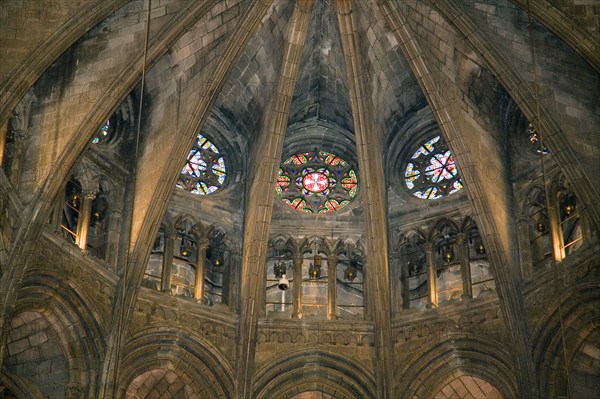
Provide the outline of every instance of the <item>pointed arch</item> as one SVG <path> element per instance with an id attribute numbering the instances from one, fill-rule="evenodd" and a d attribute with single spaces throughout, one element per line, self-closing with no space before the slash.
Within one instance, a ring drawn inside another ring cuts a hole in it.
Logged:
<path id="1" fill-rule="evenodd" d="M 489 382 L 501 392 L 503 398 L 512 398 L 517 397 L 519 376 L 515 374 L 513 358 L 509 350 L 503 344 L 488 337 L 471 334 L 467 337 L 459 334 L 455 336 L 445 337 L 430 343 L 428 347 L 409 358 L 405 363 L 396 365 L 396 377 L 398 381 L 406 381 L 408 384 L 398 384 L 395 397 L 414 397 L 431 398 L 450 376 L 457 372 L 475 376 Z"/>
<path id="2" fill-rule="evenodd" d="M 374 376 L 374 371 L 357 360 L 340 353 L 331 351 L 312 350 L 308 352 L 304 350 L 287 350 L 261 366 L 255 373 L 253 387 L 253 397 L 260 399 L 289 397 L 292 393 L 297 393 L 311 390 L 315 387 L 332 396 L 359 399 L 376 397 Z"/>
<path id="3" fill-rule="evenodd" d="M 128 354 L 122 366 L 118 381 L 118 391 L 117 398 L 123 398 L 130 383 L 138 376 L 148 371 L 156 369 L 175 369 L 187 376 L 186 381 L 197 391 L 202 393 L 201 397 L 214 398 L 233 397 L 234 387 L 234 376 L 232 366 L 229 360 L 218 348 L 194 331 L 181 327 L 177 328 L 167 325 L 161 325 L 157 324 L 135 332 L 124 345 L 124 353 Z"/>

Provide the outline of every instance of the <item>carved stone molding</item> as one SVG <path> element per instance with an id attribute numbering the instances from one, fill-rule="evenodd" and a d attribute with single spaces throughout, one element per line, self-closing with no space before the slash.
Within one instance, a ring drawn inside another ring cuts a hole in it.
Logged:
<path id="1" fill-rule="evenodd" d="M 257 338 L 258 343 L 266 343 L 270 342 L 283 343 L 307 343 L 336 346 L 336 345 L 361 347 L 362 346 L 374 346 L 374 340 L 373 335 L 370 331 L 351 328 L 345 328 L 341 325 L 325 325 L 320 328 L 314 328 L 308 329 L 304 328 L 300 325 L 294 326 L 289 325 L 285 326 L 269 326 L 260 326 Z"/>
<path id="2" fill-rule="evenodd" d="M 180 301 L 186 301 L 170 297 L 159 298 L 165 294 L 152 293 L 152 297 L 156 297 L 159 300 L 165 299 L 165 303 L 158 303 L 150 298 L 139 298 L 136 305 L 136 312 L 138 317 L 134 323 L 137 327 L 132 328 L 132 334 L 139 329 L 147 329 L 149 324 L 154 323 L 161 325 L 167 324 L 171 326 L 175 329 L 182 328 L 196 332 L 200 336 L 215 346 L 220 348 L 231 360 L 234 352 L 236 335 L 237 330 L 234 324 L 225 322 L 218 317 L 211 317 L 212 315 L 201 312 L 196 313 L 191 311 L 191 307 L 198 306 L 202 306 L 202 310 L 207 309 L 203 306 L 195 303 L 189 303 L 190 307 L 181 305 Z"/>

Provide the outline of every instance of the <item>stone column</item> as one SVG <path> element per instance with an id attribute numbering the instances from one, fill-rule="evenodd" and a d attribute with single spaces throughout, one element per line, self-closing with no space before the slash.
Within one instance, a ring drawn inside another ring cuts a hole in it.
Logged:
<path id="1" fill-rule="evenodd" d="M 81 249 L 83 253 L 86 253 L 87 249 L 88 236 L 90 224 L 92 205 L 93 200 L 96 198 L 96 190 L 91 189 L 87 188 L 82 191 L 82 204 L 80 209 L 80 213 L 78 218 L 77 229 L 77 234 L 76 243 Z"/>
<path id="2" fill-rule="evenodd" d="M 402 309 L 410 309 L 410 293 L 409 282 L 410 274 L 409 265 L 407 261 L 403 259 L 401 266 L 400 275 L 401 289 Z"/>
<path id="3" fill-rule="evenodd" d="M 61 232 L 62 228 L 61 229 L 63 213 L 65 204 L 65 196 L 66 186 L 67 182 L 63 181 L 61 188 L 57 196 L 55 201 L 54 208 L 51 214 L 51 218 L 49 222 L 54 232 L 59 233 Z"/>
<path id="4" fill-rule="evenodd" d="M 32 104 L 37 100 L 34 94 L 30 90 L 22 99 L 12 112 L 11 116 L 8 121 L 8 128 L 13 141 L 12 145 L 8 147 L 11 151 L 6 151 L 8 156 L 7 162 L 8 176 L 11 183 L 15 188 L 19 186 L 21 177 L 23 171 L 26 153 L 27 143 L 29 136 L 28 132 L 29 126 L 29 120 Z M 0 155 L 1 162 L 0 167 L 5 162 L 2 158 L 5 152 L 5 148 L 2 148 L 2 155 Z"/>
<path id="5" fill-rule="evenodd" d="M 337 302 L 336 298 L 337 274 L 336 272 L 338 260 L 337 254 L 332 252 L 328 255 L 327 259 L 328 277 L 328 296 L 327 319 L 329 320 L 337 318 L 336 312 Z"/>
<path id="6" fill-rule="evenodd" d="M 300 251 L 293 253 L 293 291 L 294 313 L 294 317 L 301 319 L 302 317 L 302 275 L 303 255 Z"/>
<path id="7" fill-rule="evenodd" d="M 522 217 L 517 220 L 517 229 L 520 261 L 521 267 L 522 279 L 527 280 L 531 278 L 533 274 L 533 261 L 530 231 L 529 220 Z"/>
<path id="8" fill-rule="evenodd" d="M 174 244 L 177 237 L 176 236 L 175 232 L 165 232 L 165 242 L 163 258 L 163 263 L 161 283 L 161 291 L 169 293 L 171 292 L 170 282 L 171 278 L 171 272 L 174 254 Z"/>
<path id="9" fill-rule="evenodd" d="M 25 155 L 26 143 L 29 138 L 28 134 L 25 130 L 19 129 L 11 129 L 11 133 L 13 141 L 11 154 L 10 155 L 10 163 L 8 171 L 9 179 L 13 187 L 18 187 L 20 183 L 20 179 Z"/>
<path id="10" fill-rule="evenodd" d="M 553 255 L 556 262 L 560 262 L 565 256 L 565 252 L 563 244 L 563 236 L 562 229 L 560 225 L 560 211 L 558 202 L 552 195 L 551 198 L 548 202 L 548 208 L 547 206 L 548 216 L 548 220 L 549 228 L 552 240 Z"/>
<path id="11" fill-rule="evenodd" d="M 435 249 L 433 244 L 428 241 L 425 245 L 427 267 L 428 273 L 428 285 L 429 289 L 428 308 L 435 308 L 438 306 L 437 287 L 437 271 L 436 264 Z"/>
<path id="12" fill-rule="evenodd" d="M 363 259 L 363 288 L 364 320 L 371 320 L 373 313 L 377 310 L 371 308 L 372 304 L 371 296 L 371 288 L 369 284 L 371 283 L 370 277 L 370 273 L 367 272 L 368 265 L 364 261 L 364 256 Z"/>
<path id="13" fill-rule="evenodd" d="M 9 122 L 5 122 L 5 123 L 0 125 L 0 167 L 4 168 L 7 165 L 4 165 L 4 157 L 6 149 L 7 139 L 8 127 L 7 129 L 8 123 Z"/>
<path id="14" fill-rule="evenodd" d="M 88 159 L 84 158 L 77 167 L 77 171 L 75 177 L 81 185 L 82 189 L 81 198 L 82 196 L 82 202 L 80 209 L 77 226 L 76 236 L 76 243 L 81 249 L 86 254 L 92 207 L 92 203 L 100 189 L 99 184 L 99 178 L 96 165 L 92 163 Z"/>
<path id="15" fill-rule="evenodd" d="M 470 299 L 473 297 L 472 292 L 471 271 L 470 267 L 469 250 L 467 241 L 465 233 L 458 233 L 456 242 L 459 261 L 460 261 L 463 290 L 462 299 Z"/>
<path id="16" fill-rule="evenodd" d="M 394 315 L 398 313 L 403 306 L 404 302 L 403 298 L 404 288 L 401 281 L 403 265 L 401 264 L 401 260 L 400 251 L 392 251 L 390 258 L 391 271 L 390 269 L 391 284 L 390 285 L 392 297 L 392 314 Z"/>
<path id="17" fill-rule="evenodd" d="M 117 266 L 120 237 L 120 229 L 121 227 L 120 222 L 122 215 L 122 209 L 113 203 L 110 203 L 107 216 L 108 226 L 107 235 L 106 258 L 107 262 L 111 267 L 112 270 L 117 271 Z"/>
<path id="18" fill-rule="evenodd" d="M 205 273 L 206 259 L 206 252 L 210 241 L 206 238 L 201 238 L 198 242 L 196 262 L 195 290 L 195 299 L 199 302 L 203 302 L 204 286 Z"/>

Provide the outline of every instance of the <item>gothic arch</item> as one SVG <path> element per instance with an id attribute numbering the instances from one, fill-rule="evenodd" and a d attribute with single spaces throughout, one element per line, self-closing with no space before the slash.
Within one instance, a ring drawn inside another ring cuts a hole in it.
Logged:
<path id="1" fill-rule="evenodd" d="M 298 245 L 297 241 L 289 234 L 279 234 L 269 238 L 268 248 L 280 248 L 283 250 L 287 250 L 293 254 Z"/>
<path id="2" fill-rule="evenodd" d="M 5 368 L 2 368 L 0 375 L 0 383 L 10 390 L 10 392 L 18 398 L 25 399 L 44 399 L 42 394 L 36 386 L 24 379 L 16 375 Z"/>
<path id="3" fill-rule="evenodd" d="M 373 370 L 359 363 L 355 359 L 339 353 L 317 350 L 312 351 L 300 350 L 291 350 L 280 353 L 278 357 L 268 362 L 257 370 L 254 377 L 253 392 L 252 396 L 258 399 L 279 398 L 288 398 L 298 393 L 318 389 L 327 394 L 350 399 L 373 398 L 377 396 L 376 392 L 372 390 L 375 386 L 375 378 Z"/>
<path id="4" fill-rule="evenodd" d="M 194 226 L 196 226 L 199 222 L 196 217 L 188 214 L 177 215 L 174 219 L 174 225 L 176 230 L 180 229 L 186 232 L 192 232 Z"/>
<path id="5" fill-rule="evenodd" d="M 448 218 L 442 218 L 438 220 L 433 228 L 431 228 L 427 236 L 429 242 L 433 243 L 440 238 L 441 231 L 444 227 L 448 227 L 450 230 L 456 234 L 459 232 L 459 227 L 455 222 Z"/>
<path id="6" fill-rule="evenodd" d="M 433 396 L 453 372 L 457 371 L 474 376 L 488 382 L 498 389 L 504 398 L 513 398 L 518 397 L 518 377 L 515 373 L 514 362 L 511 352 L 503 344 L 485 337 L 457 335 L 433 343 L 429 348 L 419 352 L 403 365 L 398 365 L 396 370 L 397 382 L 407 381 L 407 385 L 397 384 L 396 397 L 406 397 L 429 398 Z"/>
<path id="7" fill-rule="evenodd" d="M 566 378 L 564 374 L 565 367 L 561 334 L 561 324 L 559 316 L 558 301 L 560 301 L 562 309 L 565 345 L 570 368 L 578 350 L 586 340 L 600 324 L 600 294 L 596 285 L 590 283 L 576 287 L 571 291 L 563 294 L 547 306 L 547 316 L 538 323 L 533 330 L 530 341 L 532 346 L 532 354 L 535 368 L 538 372 L 539 389 L 542 397 L 551 397 L 566 395 Z"/>
<path id="8" fill-rule="evenodd" d="M 207 238 L 211 233 L 214 226 L 212 225 L 208 225 L 208 226 L 200 221 L 197 222 L 197 223 L 192 226 L 191 232 L 195 235 L 198 240 L 203 238 Z"/>
<path id="9" fill-rule="evenodd" d="M 195 332 L 181 328 L 175 329 L 166 325 L 153 325 L 152 327 L 137 331 L 125 345 L 123 353 L 127 354 L 122 366 L 118 382 L 118 393 L 117 398 L 123 398 L 130 383 L 138 376 L 145 372 L 157 369 L 178 369 L 193 379 L 197 385 L 193 387 L 195 392 L 200 392 L 208 398 L 233 397 L 234 384 L 233 371 L 230 362 L 218 348 L 204 339 Z"/>
<path id="10" fill-rule="evenodd" d="M 502 399 L 502 396 L 496 387 L 495 387 L 487 381 L 466 373 L 462 370 L 456 370 L 451 373 L 443 383 L 443 385 L 437 387 L 431 391 L 436 396 L 430 396 L 435 399 L 448 398 L 456 398 L 461 397 L 483 399 Z"/>
<path id="11" fill-rule="evenodd" d="M 205 397 L 205 393 L 203 387 L 192 377 L 188 375 L 176 365 L 170 363 L 166 363 L 163 368 L 158 368 L 146 371 L 134 378 L 129 385 L 125 393 L 125 398 L 130 399 L 136 399 L 152 397 L 169 398 L 199 399 Z"/>
<path id="12" fill-rule="evenodd" d="M 102 326 L 100 314 L 92 305 L 94 300 L 85 300 L 71 284 L 65 283 L 58 274 L 52 275 L 48 271 L 43 275 L 38 274 L 28 276 L 20 291 L 20 295 L 15 307 L 15 316 L 24 312 L 38 312 L 48 321 L 57 335 L 67 363 L 70 383 L 78 384 L 86 395 L 95 395 L 97 387 L 99 368 L 105 349 L 105 342 L 106 332 Z"/>

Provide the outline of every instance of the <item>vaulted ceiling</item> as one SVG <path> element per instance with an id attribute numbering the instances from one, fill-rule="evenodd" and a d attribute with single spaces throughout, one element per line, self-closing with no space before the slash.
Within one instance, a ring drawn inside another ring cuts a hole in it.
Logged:
<path id="1" fill-rule="evenodd" d="M 131 216 L 126 262 L 119 268 L 124 300 L 115 305 L 120 319 L 129 319 L 154 238 L 170 203 L 182 164 L 199 131 L 208 130 L 231 161 L 230 190 L 239 194 L 227 204 L 243 241 L 238 370 L 248 383 L 259 313 L 256 309 L 269 234 L 278 231 L 313 233 L 357 231 L 365 240 L 375 307 L 373 322 L 377 335 L 378 378 L 383 397 L 389 396 L 392 373 L 388 251 L 391 228 L 426 215 L 466 207 L 479 224 L 494 265 L 504 312 L 514 337 L 519 367 L 526 369 L 525 325 L 520 318 L 523 306 L 518 288 L 509 129 L 514 120 L 536 120 L 597 229 L 600 223 L 599 186 L 600 66 L 600 39 L 597 19 L 579 24 L 568 17 L 576 2 L 535 2 L 492 0 L 485 2 L 438 1 L 258 0 L 153 2 L 149 11 L 147 1 L 86 1 L 49 14 L 42 25 L 3 28 L 0 121 L 5 127 L 10 123 L 27 132 L 26 162 L 18 184 L 1 183 L 20 217 L 11 232 L 12 249 L 2 272 L 2 321 L 11 312 L 23 273 L 33 246 L 68 175 L 88 148 L 97 128 L 126 100 L 135 102 L 130 138 L 139 135 L 123 152 L 131 163 L 124 162 L 132 176 L 124 212 Z M 316 148 L 334 152 L 358 167 L 361 188 L 356 207 L 326 217 L 297 215 L 277 202 L 274 193 L 279 164 L 291 154 Z M 420 139 L 435 131 L 440 133 L 456 157 L 466 189 L 441 205 L 419 201 L 398 190 L 399 159 L 407 156 Z M 203 198 L 198 206 L 211 219 L 210 209 L 224 207 L 218 199 Z M 54 2 L 41 0 L 29 17 L 43 14 Z"/>

